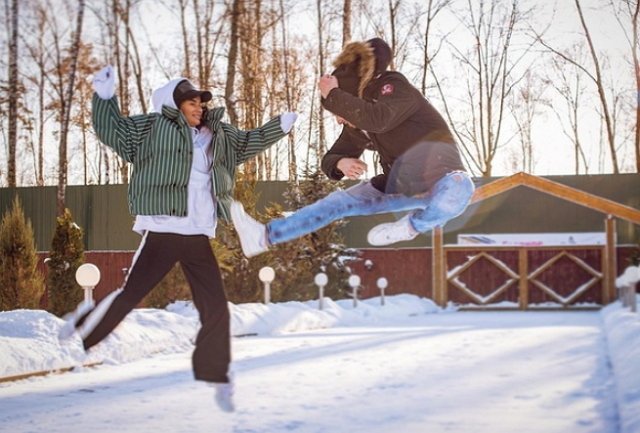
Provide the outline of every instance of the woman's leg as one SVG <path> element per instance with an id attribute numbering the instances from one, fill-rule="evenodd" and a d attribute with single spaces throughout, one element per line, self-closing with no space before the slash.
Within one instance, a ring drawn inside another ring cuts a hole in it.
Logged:
<path id="1" fill-rule="evenodd" d="M 134 257 L 123 287 L 113 292 L 102 300 L 78 325 L 77 330 L 82 338 L 85 350 L 89 349 L 107 337 L 112 331 L 124 318 L 161 280 L 166 275 L 176 262 L 177 258 L 174 245 L 176 235 L 159 233 L 152 233 L 146 232 Z"/>
<path id="2" fill-rule="evenodd" d="M 231 359 L 230 340 L 230 318 L 227 301 L 223 287 L 223 283 L 217 261 L 206 236 L 185 236 L 186 247 L 180 261 L 181 265 L 192 292 L 194 305 L 198 311 L 201 323 L 201 327 L 196 338 L 195 347 L 192 358 L 195 379 L 210 382 L 225 383 L 229 381 L 228 370 Z"/>

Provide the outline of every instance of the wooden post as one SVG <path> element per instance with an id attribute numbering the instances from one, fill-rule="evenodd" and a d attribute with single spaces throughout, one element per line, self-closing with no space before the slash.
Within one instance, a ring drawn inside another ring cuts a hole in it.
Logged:
<path id="1" fill-rule="evenodd" d="M 441 227 L 435 227 L 432 231 L 432 272 L 433 290 L 434 302 L 442 307 L 446 306 L 447 300 L 445 266 L 445 261 L 443 243 L 443 232 Z"/>
<path id="2" fill-rule="evenodd" d="M 529 301 L 528 280 L 528 250 L 525 248 L 520 248 L 518 251 L 518 258 L 519 280 L 519 306 L 521 310 L 527 310 Z"/>
<path id="3" fill-rule="evenodd" d="M 612 215 L 607 215 L 605 221 L 606 241 L 603 262 L 603 286 L 602 301 L 604 306 L 612 302 L 616 299 L 616 287 L 615 282 L 617 270 L 616 255 L 616 227 L 615 220 Z"/>

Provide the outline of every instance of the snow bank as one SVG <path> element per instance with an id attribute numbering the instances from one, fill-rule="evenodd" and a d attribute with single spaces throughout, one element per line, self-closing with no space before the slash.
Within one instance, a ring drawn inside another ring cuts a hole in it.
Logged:
<path id="1" fill-rule="evenodd" d="M 59 342 L 57 335 L 64 322 L 60 318 L 41 310 L 17 310 L 0 313 L 0 378 L 44 371 L 51 371 L 99 362 L 104 363 L 117 363 L 128 362 L 161 353 L 181 353 L 192 349 L 199 326 L 198 314 L 192 303 L 182 301 L 168 306 L 166 310 L 144 309 L 134 309 L 108 338 L 90 350 L 88 355 L 84 352 L 80 338 L 76 335 L 64 342 Z M 358 306 L 354 308 L 351 300 L 333 302 L 330 298 L 324 298 L 324 310 L 318 310 L 318 301 L 280 303 L 267 305 L 256 303 L 235 305 L 229 303 L 231 316 L 231 332 L 233 336 L 250 335 L 269 335 L 306 330 L 371 323 L 379 323 L 419 314 L 433 313 L 441 310 L 431 301 L 412 295 L 397 295 L 386 298 L 386 306 L 380 307 L 380 297 L 358 302 Z"/>
<path id="2" fill-rule="evenodd" d="M 608 346 L 610 358 L 616 383 L 616 391 L 620 417 L 621 433 L 640 433 L 640 314 L 630 312 L 628 308 L 623 308 L 619 301 L 609 305 L 601 310 Z"/>

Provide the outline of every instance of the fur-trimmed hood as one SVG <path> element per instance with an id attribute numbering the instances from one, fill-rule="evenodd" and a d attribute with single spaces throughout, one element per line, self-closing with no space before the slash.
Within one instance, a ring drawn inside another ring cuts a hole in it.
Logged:
<path id="1" fill-rule="evenodd" d="M 387 43 L 378 37 L 364 42 L 360 41 L 351 42 L 345 45 L 342 51 L 334 61 L 333 64 L 336 69 L 333 73 L 338 79 L 340 88 L 361 98 L 364 90 L 373 78 L 386 70 L 391 61 L 391 50 Z"/>

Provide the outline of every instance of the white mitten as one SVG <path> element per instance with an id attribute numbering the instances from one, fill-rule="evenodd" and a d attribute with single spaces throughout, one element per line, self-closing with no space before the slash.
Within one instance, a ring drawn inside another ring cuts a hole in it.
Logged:
<path id="1" fill-rule="evenodd" d="M 289 133 L 298 116 L 297 113 L 293 112 L 286 112 L 280 115 L 280 125 L 282 130 L 285 134 Z"/>
<path id="2" fill-rule="evenodd" d="M 110 99 L 114 96 L 115 90 L 115 76 L 112 65 L 108 65 L 95 74 L 94 74 L 92 82 L 93 82 L 93 88 L 100 98 L 106 100 Z"/>

